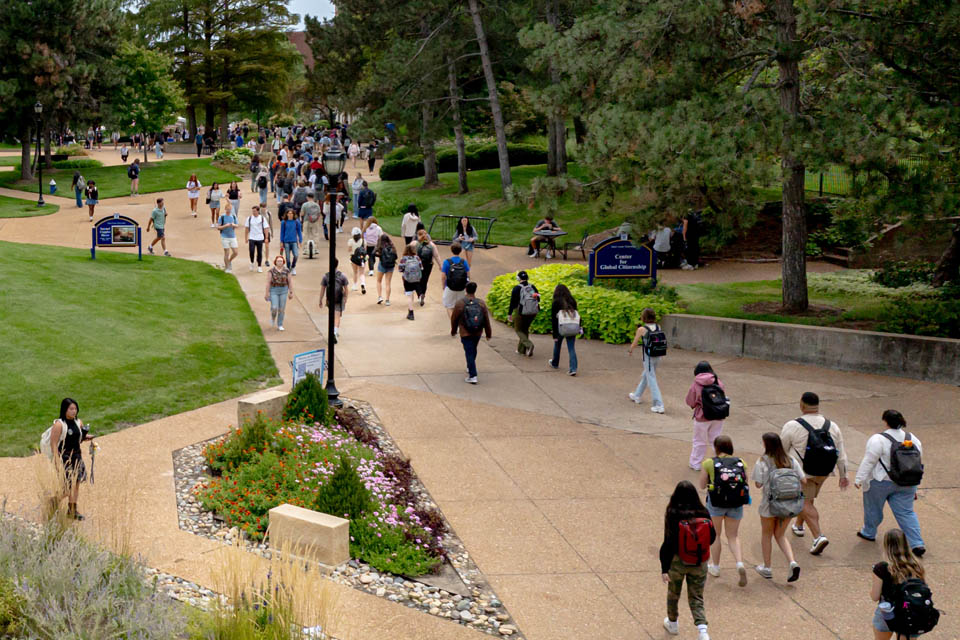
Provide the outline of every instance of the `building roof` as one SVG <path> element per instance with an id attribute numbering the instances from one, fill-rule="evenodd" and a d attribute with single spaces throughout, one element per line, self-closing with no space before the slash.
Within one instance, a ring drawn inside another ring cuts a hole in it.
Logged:
<path id="1" fill-rule="evenodd" d="M 292 32 L 287 32 L 287 36 L 291 43 L 295 46 L 302 56 L 305 66 L 312 71 L 315 63 L 314 57 L 311 49 L 306 40 L 306 31 L 294 31 Z"/>

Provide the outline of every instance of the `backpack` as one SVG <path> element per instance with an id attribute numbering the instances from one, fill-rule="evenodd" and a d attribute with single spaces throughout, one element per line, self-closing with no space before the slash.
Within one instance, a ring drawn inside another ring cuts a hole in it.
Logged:
<path id="1" fill-rule="evenodd" d="M 557 313 L 558 328 L 558 332 L 561 337 L 571 337 L 580 334 L 580 316 L 577 310 L 568 311 L 562 310 Z"/>
<path id="2" fill-rule="evenodd" d="M 268 184 L 267 176 L 261 175 L 258 178 L 257 182 L 258 188 L 266 188 Z"/>
<path id="3" fill-rule="evenodd" d="M 428 265 L 432 263 L 433 257 L 433 250 L 431 246 L 427 243 L 419 243 L 417 250 L 417 254 L 421 259 L 421 260 L 424 265 Z"/>
<path id="4" fill-rule="evenodd" d="M 804 497 L 800 475 L 792 468 L 772 468 L 765 484 L 765 491 L 771 517 L 794 517 L 800 513 L 804 504 Z"/>
<path id="5" fill-rule="evenodd" d="M 136 177 L 135 169 L 135 165 L 130 165 L 127 172 L 128 178 L 133 179 Z"/>
<path id="6" fill-rule="evenodd" d="M 369 189 L 366 189 L 362 191 L 358 200 L 359 205 L 364 208 L 371 208 L 374 206 L 376 199 L 376 193 Z"/>
<path id="7" fill-rule="evenodd" d="M 890 468 L 883 464 L 882 459 L 879 460 L 881 465 L 895 484 L 899 486 L 918 486 L 921 482 L 923 474 L 923 466 L 919 449 L 912 444 L 912 435 L 907 432 L 903 443 L 899 442 L 887 433 L 880 434 L 891 441 L 890 458 Z M 905 446 L 907 442 L 911 442 L 910 446 Z"/>
<path id="8" fill-rule="evenodd" d="M 391 246 L 386 246 L 381 249 L 380 258 L 382 266 L 386 269 L 392 269 L 396 266 L 397 258 L 396 252 Z"/>
<path id="9" fill-rule="evenodd" d="M 467 269 L 464 261 L 461 259 L 455 262 L 450 261 L 447 275 L 446 286 L 452 291 L 463 291 L 468 281 L 467 273 Z"/>
<path id="10" fill-rule="evenodd" d="M 829 431 L 831 424 L 830 420 L 825 420 L 823 426 L 818 430 L 813 429 L 811 425 L 802 418 L 795 419 L 808 433 L 805 455 L 801 457 L 803 471 L 809 476 L 828 476 L 836 466 L 839 456 L 835 443 Z"/>
<path id="11" fill-rule="evenodd" d="M 482 308 L 479 302 L 474 298 L 465 301 L 462 317 L 461 321 L 468 332 L 473 333 L 480 332 L 484 327 L 484 316 Z"/>
<path id="12" fill-rule="evenodd" d="M 41 436 L 39 449 L 41 453 L 51 460 L 53 460 L 54 454 L 54 448 L 51 441 L 53 424 L 46 429 Z M 61 430 L 57 448 L 64 443 L 67 432 L 66 425 L 61 423 Z M 58 419 L 54 424 L 61 421 Z"/>
<path id="13" fill-rule="evenodd" d="M 521 315 L 526 316 L 534 316 L 538 314 L 540 310 L 540 295 L 531 284 L 522 284 L 519 293 L 519 310 Z"/>
<path id="14" fill-rule="evenodd" d="M 680 521 L 678 527 L 678 555 L 683 563 L 688 566 L 699 566 L 710 558 L 710 542 L 712 522 L 707 518 L 694 518 Z"/>
<path id="15" fill-rule="evenodd" d="M 940 612 L 933 606 L 931 590 L 921 578 L 911 578 L 902 583 L 895 585 L 892 604 L 894 617 L 886 621 L 889 629 L 897 633 L 898 637 L 911 637 L 929 632 L 935 628 L 940 618 Z"/>
<path id="16" fill-rule="evenodd" d="M 653 331 L 648 330 L 643 337 L 643 349 L 645 354 L 649 357 L 661 357 L 667 354 L 667 343 L 666 336 L 657 323 Z"/>
<path id="17" fill-rule="evenodd" d="M 726 419 L 729 415 L 729 400 L 725 395 L 723 389 L 719 386 L 717 376 L 714 374 L 714 382 L 703 386 L 701 394 L 701 406 L 704 418 L 709 421 Z"/>
<path id="18" fill-rule="evenodd" d="M 403 265 L 403 279 L 405 282 L 416 283 L 421 281 L 422 277 L 422 268 L 418 259 L 414 257 L 404 261 Z"/>
<path id="19" fill-rule="evenodd" d="M 745 466 L 740 458 L 731 456 L 713 458 L 714 467 L 712 488 L 708 492 L 711 505 L 720 508 L 734 508 L 742 506 L 749 502 L 749 488 Z"/>
<path id="20" fill-rule="evenodd" d="M 363 265 L 366 254 L 363 244 L 361 244 L 354 249 L 351 259 L 352 263 L 359 265 Z"/>

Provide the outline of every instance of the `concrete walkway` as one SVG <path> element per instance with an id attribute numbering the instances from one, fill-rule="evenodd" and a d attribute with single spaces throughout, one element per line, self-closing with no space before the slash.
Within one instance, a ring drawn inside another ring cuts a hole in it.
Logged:
<path id="1" fill-rule="evenodd" d="M 936 637 L 958 638 L 953 619 L 960 611 L 960 565 L 952 555 L 960 513 L 960 472 L 953 461 L 958 452 L 960 389 L 915 381 L 671 350 L 658 373 L 668 413 L 659 416 L 625 398 L 638 378 L 640 363 L 621 347 L 586 341 L 578 343 L 579 374 L 575 379 L 548 369 L 550 338 L 535 336 L 536 358 L 518 357 L 512 332 L 498 324 L 493 341 L 480 345 L 480 386 L 464 385 L 462 349 L 450 335 L 436 280 L 414 323 L 407 321 L 401 282 L 396 277 L 391 308 L 376 304 L 376 285 L 370 280 L 366 297 L 351 293 L 337 350 L 337 382 L 345 396 L 370 401 L 501 598 L 530 640 L 663 638 L 664 587 L 660 580 L 657 556 L 666 499 L 678 480 L 697 478 L 687 467 L 691 415 L 682 401 L 697 360 L 710 358 L 733 398 L 734 412 L 724 428 L 751 466 L 759 454 L 761 434 L 796 416 L 801 392 L 818 391 L 826 414 L 842 425 L 851 461 L 859 461 L 866 437 L 877 429 L 882 410 L 897 407 L 924 443 L 927 474 L 917 507 L 929 551 L 925 562 L 938 607 L 948 612 Z M 810 539 L 791 539 L 803 570 L 798 584 L 786 585 L 784 559 L 775 551 L 772 583 L 751 574 L 748 587 L 738 589 L 726 549 L 721 578 L 709 578 L 706 600 L 712 638 L 870 638 L 870 566 L 881 558 L 879 548 L 854 537 L 860 518 L 860 495 L 829 482 L 817 503 L 831 544 L 820 559 L 806 554 Z M 213 543 L 177 529 L 171 451 L 221 433 L 236 419 L 236 401 L 227 401 L 102 437 L 95 487 L 84 489 L 83 506 L 92 517 L 84 525 L 91 533 L 121 527 L 149 565 L 213 587 Z M 289 382 L 291 354 L 325 345 L 320 330 L 327 318 L 316 303 L 325 260 L 301 261 L 283 335 L 270 329 L 264 274 L 250 273 L 242 251 L 234 269 L 266 336 L 283 378 Z M 337 634 L 358 638 L 471 638 L 475 632 L 353 590 L 338 588 L 345 614 Z M 86 247 L 90 237 L 86 215 L 67 202 L 57 215 L 0 221 L 0 239 Z M 215 229 L 188 216 L 185 193 L 168 193 L 168 244 L 175 257 L 218 263 L 222 254 Z M 8 509 L 30 512 L 37 501 L 31 460 L 3 458 L 0 462 L 0 493 L 9 497 Z M 778 265 L 719 265 L 697 272 L 667 272 L 667 282 L 769 278 Z M 514 247 L 476 253 L 476 277 L 486 288 L 494 274 L 535 264 Z M 106 201 L 100 208 L 115 209 L 144 223 L 156 194 Z M 759 523 L 755 508 L 748 508 L 742 528 L 747 563 L 760 562 Z M 681 637 L 695 637 L 688 613 L 681 605 Z M 254 199 L 244 197 L 244 216 Z"/>

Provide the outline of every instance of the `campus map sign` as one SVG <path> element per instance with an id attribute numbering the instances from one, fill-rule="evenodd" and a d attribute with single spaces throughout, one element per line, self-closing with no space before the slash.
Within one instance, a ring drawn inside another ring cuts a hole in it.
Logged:
<path id="1" fill-rule="evenodd" d="M 138 259 L 142 259 L 141 230 L 139 224 L 133 219 L 116 213 L 111 216 L 102 218 L 95 224 L 92 230 L 91 253 L 92 260 L 96 258 L 96 247 L 138 247 Z"/>
<path id="2" fill-rule="evenodd" d="M 293 387 L 308 374 L 306 373 L 312 373 L 317 376 L 321 385 L 323 385 L 325 366 L 325 349 L 318 349 L 294 355 L 292 363 L 293 375 Z"/>
<path id="3" fill-rule="evenodd" d="M 654 286 L 656 282 L 656 252 L 648 245 L 635 246 L 629 240 L 616 236 L 596 244 L 589 256 L 589 284 L 593 284 L 594 278 L 651 278 Z"/>

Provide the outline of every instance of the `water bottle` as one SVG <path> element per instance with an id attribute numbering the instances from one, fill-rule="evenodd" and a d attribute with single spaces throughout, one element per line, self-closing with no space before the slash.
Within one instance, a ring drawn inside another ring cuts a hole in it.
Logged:
<path id="1" fill-rule="evenodd" d="M 885 620 L 890 620 L 894 618 L 894 611 L 893 606 L 891 603 L 883 601 L 879 603 L 878 607 L 881 613 L 881 617 Z"/>

